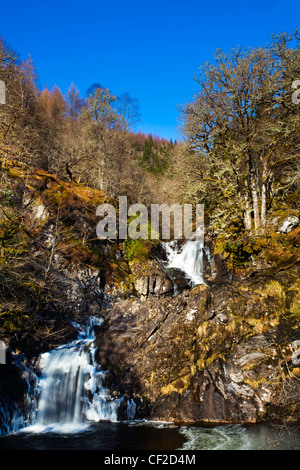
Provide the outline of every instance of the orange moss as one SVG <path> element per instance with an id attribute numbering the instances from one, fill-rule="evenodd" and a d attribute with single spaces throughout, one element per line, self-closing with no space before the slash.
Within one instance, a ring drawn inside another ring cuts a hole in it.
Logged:
<path id="1" fill-rule="evenodd" d="M 54 175 L 44 170 L 31 168 L 26 165 L 14 160 L 5 160 L 5 165 L 1 170 L 6 171 L 7 175 L 13 179 L 23 180 L 25 184 L 28 188 L 42 190 L 42 196 L 45 202 L 56 205 L 58 204 L 75 209 L 76 208 L 81 208 L 85 206 L 90 207 L 95 206 L 104 202 L 105 194 L 103 191 L 91 188 L 83 184 L 72 182 L 65 182 Z M 0 157 L 0 166 L 2 166 L 4 159 Z"/>

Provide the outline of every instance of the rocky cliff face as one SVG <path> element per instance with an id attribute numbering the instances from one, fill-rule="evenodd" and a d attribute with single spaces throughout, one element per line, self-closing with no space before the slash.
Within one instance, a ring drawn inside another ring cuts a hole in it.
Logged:
<path id="1" fill-rule="evenodd" d="M 142 402 L 141 412 L 145 414 L 145 402 L 147 407 L 148 418 L 192 422 L 230 423 L 235 422 L 256 422 L 267 418 L 282 417 L 296 419 L 300 417 L 298 401 L 300 395 L 299 340 L 300 336 L 299 315 L 299 278 L 300 268 L 298 264 L 271 277 L 262 275 L 213 287 L 199 285 L 178 295 L 154 296 L 124 299 L 117 302 L 107 312 L 104 323 L 97 329 L 98 361 L 104 368 L 112 371 L 122 391 Z"/>

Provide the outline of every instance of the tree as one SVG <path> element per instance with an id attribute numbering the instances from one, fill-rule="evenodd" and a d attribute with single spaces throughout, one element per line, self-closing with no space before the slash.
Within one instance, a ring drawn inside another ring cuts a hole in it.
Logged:
<path id="1" fill-rule="evenodd" d="M 113 106 L 117 98 L 107 89 L 96 87 L 86 100 L 86 106 L 82 114 L 82 120 L 84 139 L 86 146 L 87 153 L 89 156 L 89 173 L 88 180 L 90 184 L 108 192 L 113 192 L 118 191 L 118 182 L 120 179 L 120 165 L 121 153 L 119 147 L 119 133 L 121 126 L 119 118 Z"/>
<path id="2" fill-rule="evenodd" d="M 123 130 L 126 132 L 133 129 L 140 120 L 139 105 L 137 99 L 131 97 L 129 93 L 125 93 L 116 98 L 116 103 L 115 107 L 119 117 Z"/>
<path id="3" fill-rule="evenodd" d="M 40 151 L 43 156 L 43 160 L 42 165 L 49 171 L 56 172 L 59 167 L 61 152 L 62 135 L 64 130 L 65 118 L 67 107 L 66 103 L 60 89 L 56 86 L 51 90 L 46 89 L 41 92 L 38 99 L 36 115 L 39 132 L 39 145 Z"/>
<path id="4" fill-rule="evenodd" d="M 110 93 L 109 89 L 96 88 L 94 92 L 88 97 L 87 104 L 88 110 L 88 114 L 93 120 L 96 125 L 103 130 L 107 130 L 115 128 L 119 126 L 119 122 L 117 114 L 114 109 L 112 105 L 116 101 L 116 97 Z"/>
<path id="5" fill-rule="evenodd" d="M 0 39 L 0 79 L 5 83 L 6 95 L 6 103 L 0 106 L 0 144 L 6 148 L 6 155 L 8 148 L 10 153 L 14 158 L 32 163 L 36 157 L 36 149 L 33 143 L 37 135 L 35 128 L 35 113 L 38 95 L 38 91 L 36 85 L 35 69 L 31 58 L 21 61 L 18 57 L 17 53 L 10 48 L 4 39 Z"/>
<path id="6" fill-rule="evenodd" d="M 299 149 L 299 110 L 292 103 L 290 89 L 295 76 L 300 76 L 300 59 L 299 39 L 296 32 L 293 36 L 283 35 L 276 36 L 269 47 L 244 50 L 238 48 L 227 54 L 218 49 L 215 55 L 215 64 L 205 64 L 195 78 L 200 89 L 193 101 L 182 108 L 182 130 L 189 147 L 202 159 L 205 172 L 203 179 L 199 184 L 205 185 L 217 196 L 220 203 L 224 202 L 235 217 L 242 215 L 245 228 L 257 232 L 264 229 L 266 223 L 267 211 L 271 195 L 277 183 L 277 190 L 283 181 L 274 181 L 279 168 L 294 160 Z M 289 45 L 292 40 L 296 40 L 296 47 L 292 49 Z M 293 145 L 298 151 L 291 151 Z"/>
<path id="7" fill-rule="evenodd" d="M 80 98 L 80 95 L 79 91 L 73 83 L 72 83 L 67 92 L 65 100 L 67 105 L 67 115 L 73 120 L 78 119 L 85 104 L 84 100 Z"/>
<path id="8" fill-rule="evenodd" d="M 96 91 L 94 90 L 100 89 L 104 90 L 105 88 L 100 84 L 98 83 L 94 83 L 87 89 L 86 94 L 87 98 L 88 97 L 94 93 Z"/>

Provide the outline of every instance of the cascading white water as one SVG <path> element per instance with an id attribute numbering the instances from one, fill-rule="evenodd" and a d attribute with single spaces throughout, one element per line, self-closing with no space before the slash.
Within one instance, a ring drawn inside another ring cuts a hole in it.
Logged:
<path id="1" fill-rule="evenodd" d="M 118 410 L 124 398 L 112 398 L 109 391 L 105 386 L 105 376 L 107 372 L 103 371 L 95 362 L 95 352 L 93 327 L 95 320 L 80 331 L 78 340 L 41 355 L 40 362 L 42 373 L 39 385 L 40 390 L 35 423 L 24 431 L 38 432 L 52 430 L 66 432 L 73 432 L 88 426 L 91 421 L 105 421 L 118 422 Z M 127 406 L 127 413 L 128 419 L 134 419 L 133 404 L 131 400 Z"/>
<path id="2" fill-rule="evenodd" d="M 166 268 L 176 268 L 181 270 L 185 275 L 187 279 L 189 279 L 192 286 L 204 283 L 203 276 L 203 244 L 197 240 L 187 240 L 181 247 L 177 240 L 172 241 L 164 244 L 166 250 L 167 260 Z"/>
<path id="3" fill-rule="evenodd" d="M 88 353 L 84 348 L 84 344 L 77 344 L 65 347 L 45 354 L 41 357 L 41 365 L 43 372 L 43 376 L 40 383 L 41 391 L 38 406 L 36 426 L 49 426 L 58 423 L 76 427 L 81 423 L 82 401 L 84 382 L 88 372 L 89 362 Z"/>

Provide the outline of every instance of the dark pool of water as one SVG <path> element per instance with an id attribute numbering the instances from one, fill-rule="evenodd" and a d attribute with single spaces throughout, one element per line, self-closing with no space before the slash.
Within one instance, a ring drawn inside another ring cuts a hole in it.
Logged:
<path id="1" fill-rule="evenodd" d="M 180 433 L 178 427 L 166 427 L 158 428 L 155 426 L 142 425 L 134 426 L 121 423 L 106 423 L 102 422 L 91 426 L 87 430 L 68 434 L 51 432 L 37 433 L 21 432 L 7 435 L 0 438 L 0 450 L 9 449 L 32 450 L 136 450 L 172 450 L 181 447 L 187 439 L 185 436 Z"/>
<path id="2" fill-rule="evenodd" d="M 184 450 L 188 451 L 193 450 L 300 450 L 300 426 L 278 426 L 265 424 L 249 426 L 231 425 L 210 427 L 180 426 L 156 423 L 111 423 L 101 422 L 92 425 L 84 430 L 75 431 L 71 433 L 57 432 L 23 432 L 14 433 L 0 437 L 0 451 L 5 450 L 96 450 L 115 451 Z"/>

